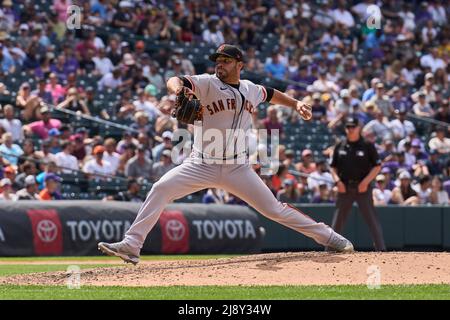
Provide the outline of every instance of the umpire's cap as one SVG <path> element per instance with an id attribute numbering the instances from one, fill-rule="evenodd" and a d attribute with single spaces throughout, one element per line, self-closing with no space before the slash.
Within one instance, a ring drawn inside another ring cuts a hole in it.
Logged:
<path id="1" fill-rule="evenodd" d="M 211 54 L 208 58 L 212 61 L 215 62 L 218 57 L 220 56 L 224 56 L 228 57 L 233 58 L 239 61 L 243 61 L 244 60 L 243 56 L 243 52 L 236 46 L 228 44 L 223 44 L 218 47 L 218 48 L 215 53 Z"/>
<path id="2" fill-rule="evenodd" d="M 351 127 L 355 127 L 359 125 L 359 121 L 357 117 L 355 116 L 350 116 L 352 117 L 347 117 L 345 122 L 345 126 Z"/>

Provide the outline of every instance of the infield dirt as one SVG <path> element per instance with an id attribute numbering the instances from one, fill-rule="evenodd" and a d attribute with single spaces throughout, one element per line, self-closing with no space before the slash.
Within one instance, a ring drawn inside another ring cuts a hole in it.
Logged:
<path id="1" fill-rule="evenodd" d="M 106 267 L 81 270 L 81 284 L 97 286 L 131 286 L 220 285 L 248 285 L 252 286 L 267 285 L 337 285 L 366 284 L 369 277 L 378 277 L 373 273 L 379 271 L 381 285 L 416 284 L 450 284 L 450 253 L 434 252 L 402 252 L 337 254 L 322 252 L 297 252 L 295 253 L 276 253 L 216 259 L 200 260 L 156 261 L 144 261 L 136 266 L 129 265 L 117 266 L 118 260 L 112 260 L 111 268 Z M 0 284 L 25 285 L 65 285 L 67 277 L 66 271 L 42 273 L 26 274 L 0 278 Z M 87 264 L 90 262 L 83 259 L 79 264 Z M 78 263 L 71 259 L 70 264 Z"/>

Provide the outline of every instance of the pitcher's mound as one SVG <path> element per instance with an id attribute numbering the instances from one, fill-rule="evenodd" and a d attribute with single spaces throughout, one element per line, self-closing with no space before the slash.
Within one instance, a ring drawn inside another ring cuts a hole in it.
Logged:
<path id="1" fill-rule="evenodd" d="M 81 285 L 145 286 L 206 285 L 317 285 L 368 284 L 375 284 L 379 278 L 381 285 L 396 284 L 450 284 L 450 253 L 435 253 L 403 252 L 336 254 L 321 252 L 303 252 L 301 253 L 284 253 L 262 254 L 229 258 L 206 260 L 160 261 L 145 261 L 137 266 L 126 265 L 107 268 L 94 268 L 81 271 Z M 12 276 L 1 279 L 0 283 L 4 284 L 37 285 L 65 285 L 67 280 L 67 272 L 54 272 Z"/>

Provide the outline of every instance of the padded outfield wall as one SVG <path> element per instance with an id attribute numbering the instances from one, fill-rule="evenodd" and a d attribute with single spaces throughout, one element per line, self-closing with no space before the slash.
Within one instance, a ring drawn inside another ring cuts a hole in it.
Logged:
<path id="1" fill-rule="evenodd" d="M 133 221 L 140 206 L 136 203 L 91 201 L 21 201 L 17 202 L 0 202 L 0 256 L 64 255 L 62 256 L 97 255 L 97 242 L 102 241 L 113 242 L 121 240 Z M 311 239 L 274 222 L 258 214 L 253 210 L 244 206 L 231 206 L 176 203 L 169 205 L 164 211 L 159 221 L 144 243 L 142 254 L 197 254 L 236 253 L 240 254 L 276 251 L 324 250 Z M 398 207 L 391 206 L 377 208 L 382 224 L 386 243 L 388 250 L 450 250 L 450 207 L 421 206 L 415 207 Z M 372 243 L 368 229 L 361 216 L 354 207 L 343 234 L 354 243 L 357 250 L 372 250 Z M 331 224 L 332 216 L 335 209 L 333 205 L 296 205 L 304 212 L 316 220 Z"/>

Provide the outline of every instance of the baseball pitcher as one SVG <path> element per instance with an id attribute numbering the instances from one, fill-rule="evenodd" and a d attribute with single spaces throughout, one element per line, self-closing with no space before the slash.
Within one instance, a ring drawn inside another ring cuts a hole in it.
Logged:
<path id="1" fill-rule="evenodd" d="M 99 250 L 106 254 L 119 257 L 126 262 L 138 264 L 140 252 L 147 235 L 155 225 L 167 204 L 174 200 L 206 188 L 221 188 L 239 197 L 265 216 L 310 237 L 320 244 L 338 252 L 353 252 L 352 243 L 334 231 L 327 225 L 321 222 L 317 222 L 290 204 L 279 202 L 246 160 L 248 156 L 244 150 L 236 150 L 236 139 L 226 132 L 231 130 L 251 130 L 253 110 L 261 103 L 266 102 L 287 106 L 297 111 L 304 120 L 310 120 L 312 116 L 310 105 L 294 99 L 275 89 L 255 84 L 250 81 L 240 79 L 240 73 L 244 66 L 242 51 L 236 46 L 223 44 L 209 57 L 215 64 L 215 74 L 173 77 L 167 81 L 168 92 L 177 94 L 177 101 L 173 115 L 180 121 L 193 124 L 203 132 L 213 131 L 222 141 L 218 144 L 223 146 L 222 150 L 209 150 L 204 138 L 194 130 L 194 143 L 191 155 L 180 165 L 169 171 L 154 184 L 132 225 L 121 242 L 113 243 L 98 243 Z"/>

